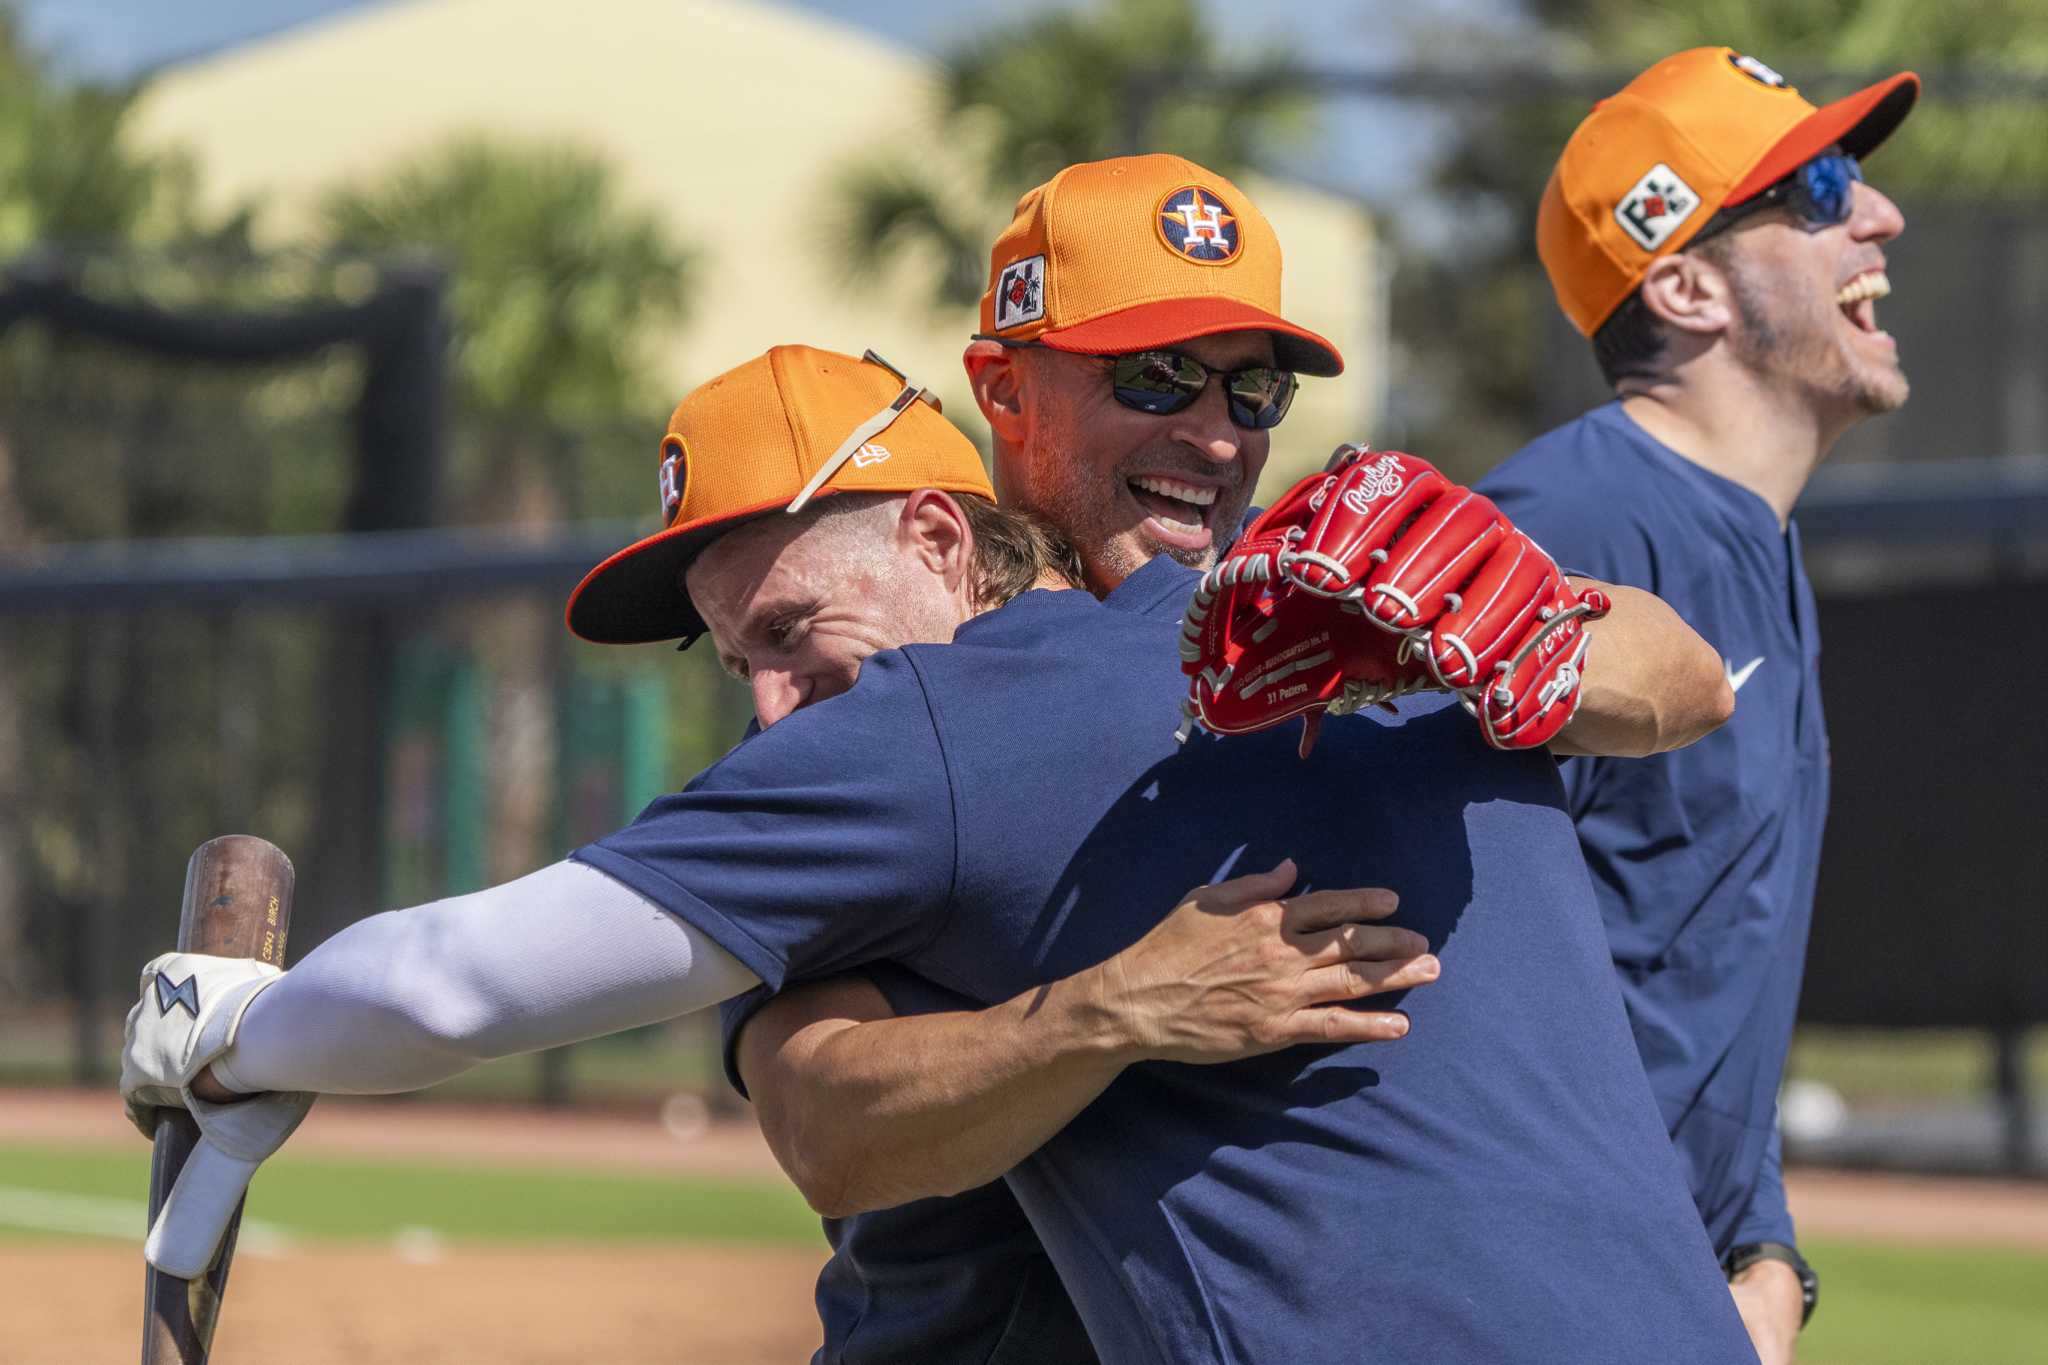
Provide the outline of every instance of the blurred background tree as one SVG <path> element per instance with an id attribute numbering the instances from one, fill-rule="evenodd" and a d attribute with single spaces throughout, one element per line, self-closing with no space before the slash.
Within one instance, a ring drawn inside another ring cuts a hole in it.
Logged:
<path id="1" fill-rule="evenodd" d="M 625 204 L 614 171 L 600 155 L 573 146 L 508 144 L 468 139 L 440 149 L 366 183 L 340 186 L 324 197 L 320 216 L 329 248 L 354 253 L 431 252 L 449 268 L 455 411 L 450 452 L 450 519 L 542 527 L 573 519 L 640 512 L 650 478 L 659 412 L 620 430 L 621 419 L 650 408 L 649 396 L 664 394 L 649 354 L 685 318 L 691 258 L 654 214 Z M 565 644 L 557 615 L 511 598 L 450 612 L 444 629 L 478 660 L 492 690 L 488 706 L 492 760 L 487 867 L 491 880 L 519 874 L 546 843 L 556 809 L 557 697 Z M 607 505 L 614 470 L 639 474 L 631 506 Z"/>
<path id="2" fill-rule="evenodd" d="M 648 394 L 664 392 L 650 358 L 651 348 L 683 323 L 692 258 L 654 214 L 625 205 L 614 172 L 601 156 L 579 148 L 468 141 L 446 147 L 367 182 L 338 186 L 325 196 L 320 214 L 325 247 L 346 253 L 432 252 L 449 268 L 456 403 L 484 439 L 457 441 L 455 511 L 463 519 L 532 521 L 619 511 L 587 505 L 581 445 L 568 434 L 648 407 Z"/>
<path id="3" fill-rule="evenodd" d="M 988 30 L 943 55 L 930 132 L 933 148 L 888 153 L 848 168 L 834 187 L 835 212 L 828 224 L 826 248 L 856 280 L 870 279 L 908 258 L 915 261 L 936 308 L 973 304 L 985 288 L 988 249 L 1022 193 L 1068 164 L 1122 154 L 1136 147 L 1179 154 L 1227 175 L 1238 176 L 1275 149 L 1298 143 L 1311 131 L 1312 101 L 1278 78 L 1286 62 L 1279 49 L 1245 52 L 1216 33 L 1194 0 L 1106 0 L 1098 5 L 1053 10 Z M 1217 83 L 1171 79 L 1183 72 L 1226 72 L 1240 79 Z"/>
<path id="4" fill-rule="evenodd" d="M 33 243 L 152 243 L 238 231 L 246 226 L 246 214 L 237 214 L 222 222 L 203 224 L 193 206 L 193 165 L 182 154 L 139 151 L 131 144 L 126 127 L 139 87 L 58 82 L 46 77 L 38 55 L 27 48 L 12 13 L 0 8 L 0 258 L 11 257 Z"/>
<path id="5" fill-rule="evenodd" d="M 128 124 L 138 87 L 55 82 L 26 43 L 11 12 L 0 8 L 0 261 L 38 270 L 74 269 L 55 253 L 66 248 L 124 249 L 245 242 L 251 216 L 245 209 L 209 219 L 196 209 L 193 164 L 181 154 L 142 152 L 131 141 Z M 13 987 L 37 964 L 20 948 L 32 898 L 60 916 L 75 911 L 93 889 L 93 859 L 63 816 L 65 796 L 86 786 L 77 763 L 60 756 L 75 729 L 76 706 L 60 713 L 60 736 L 26 722 L 52 697 L 80 695 L 83 639 L 58 660 L 26 648 L 0 650 L 0 986 Z M 150 497 L 150 479 L 120 477 L 126 463 L 117 452 L 96 451 L 97 459 L 73 460 L 39 447 L 30 461 L 17 423 L 29 394 L 63 393 L 102 403 L 138 393 L 149 381 L 99 348 L 38 329 L 16 328 L 0 342 L 0 546 L 20 548 L 43 536 L 62 539 L 145 530 L 163 503 Z M 43 873 L 30 897 L 32 855 Z"/>
<path id="6" fill-rule="evenodd" d="M 1554 98 L 1469 106 L 1432 185 L 1450 210 L 1442 240 L 1405 250 L 1395 284 L 1393 327 L 1398 365 L 1392 434 L 1466 475 L 1477 475 L 1536 434 L 1553 298 L 1534 253 L 1535 212 L 1556 155 L 1587 108 L 1582 99 Z M 1725 42 L 1770 64 L 1818 104 L 1849 91 L 1804 83 L 1801 73 L 1825 71 L 1878 75 L 1901 69 L 1971 68 L 1981 75 L 2048 76 L 2048 32 L 2038 0 L 1955 0 L 1941 5 L 1895 0 L 1700 0 L 1680 5 L 1632 0 L 1523 0 L 1537 31 L 1534 52 L 1522 36 L 1506 48 L 1495 24 L 1488 31 L 1440 29 L 1420 40 L 1423 51 L 1546 65 L 1561 70 L 1638 71 L 1662 56 L 1707 42 Z M 1945 100 L 1938 84 L 1924 90 L 1914 114 L 1873 159 L 1872 179 L 1894 197 L 1937 196 L 1942 202 L 2028 203 L 2048 191 L 2048 114 L 2037 100 Z"/>

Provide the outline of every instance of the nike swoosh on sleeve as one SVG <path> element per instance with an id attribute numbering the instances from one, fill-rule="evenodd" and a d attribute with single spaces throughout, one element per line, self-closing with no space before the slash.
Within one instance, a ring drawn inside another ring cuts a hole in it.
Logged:
<path id="1" fill-rule="evenodd" d="M 1724 657 L 1724 667 L 1726 679 L 1732 691 L 1739 691 L 1757 668 L 1765 659 L 1760 655 L 1737 671 Z"/>

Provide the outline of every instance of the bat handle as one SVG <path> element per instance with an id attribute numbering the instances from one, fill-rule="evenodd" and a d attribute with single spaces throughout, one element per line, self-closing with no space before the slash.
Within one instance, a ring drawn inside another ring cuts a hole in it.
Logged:
<path id="1" fill-rule="evenodd" d="M 254 836 L 228 835 L 201 844 L 188 865 L 178 938 L 179 951 L 254 958 L 282 967 L 290 919 L 294 876 L 289 859 L 273 845 Z M 206 1365 L 239 1229 L 244 1200 L 237 1205 L 206 1273 L 189 1281 L 148 1266 L 145 1278 L 142 1365 Z M 152 1226 L 201 1137 L 197 1121 L 182 1108 L 158 1110 L 151 1167 L 148 1217 Z"/>
<path id="2" fill-rule="evenodd" d="M 225 1289 L 240 1217 L 239 1207 L 206 1274 L 189 1282 L 150 1266 L 146 1268 L 144 1338 L 141 1357 L 142 1365 L 205 1365 L 209 1355 L 220 1302 Z M 152 1166 L 148 1217 L 152 1226 L 173 1183 L 201 1136 L 197 1123 L 186 1110 L 165 1108 L 158 1111 Z"/>

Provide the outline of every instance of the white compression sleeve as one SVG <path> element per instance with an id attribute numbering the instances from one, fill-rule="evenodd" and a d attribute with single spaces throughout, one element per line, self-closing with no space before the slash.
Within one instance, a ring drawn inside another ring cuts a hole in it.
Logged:
<path id="1" fill-rule="evenodd" d="M 547 1048 L 681 1015 L 718 1003 L 758 984 L 755 974 L 704 934 L 617 881 L 581 863 L 563 861 L 496 888 L 362 919 L 324 943 L 258 997 L 242 1020 L 234 1046 L 214 1065 L 217 1078 L 236 1091 L 303 1090 L 333 1093 L 389 1093 L 428 1086 L 495 1057 Z"/>

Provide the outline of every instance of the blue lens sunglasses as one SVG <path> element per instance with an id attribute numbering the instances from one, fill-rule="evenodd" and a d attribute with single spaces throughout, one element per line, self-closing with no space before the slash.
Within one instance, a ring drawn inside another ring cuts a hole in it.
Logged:
<path id="1" fill-rule="evenodd" d="M 1808 231 L 1816 231 L 1846 222 L 1854 209 L 1854 185 L 1864 180 L 1857 157 L 1837 150 L 1817 155 L 1746 202 L 1717 211 L 1687 245 L 1697 244 L 1768 208 L 1781 207 L 1790 210 Z"/>

